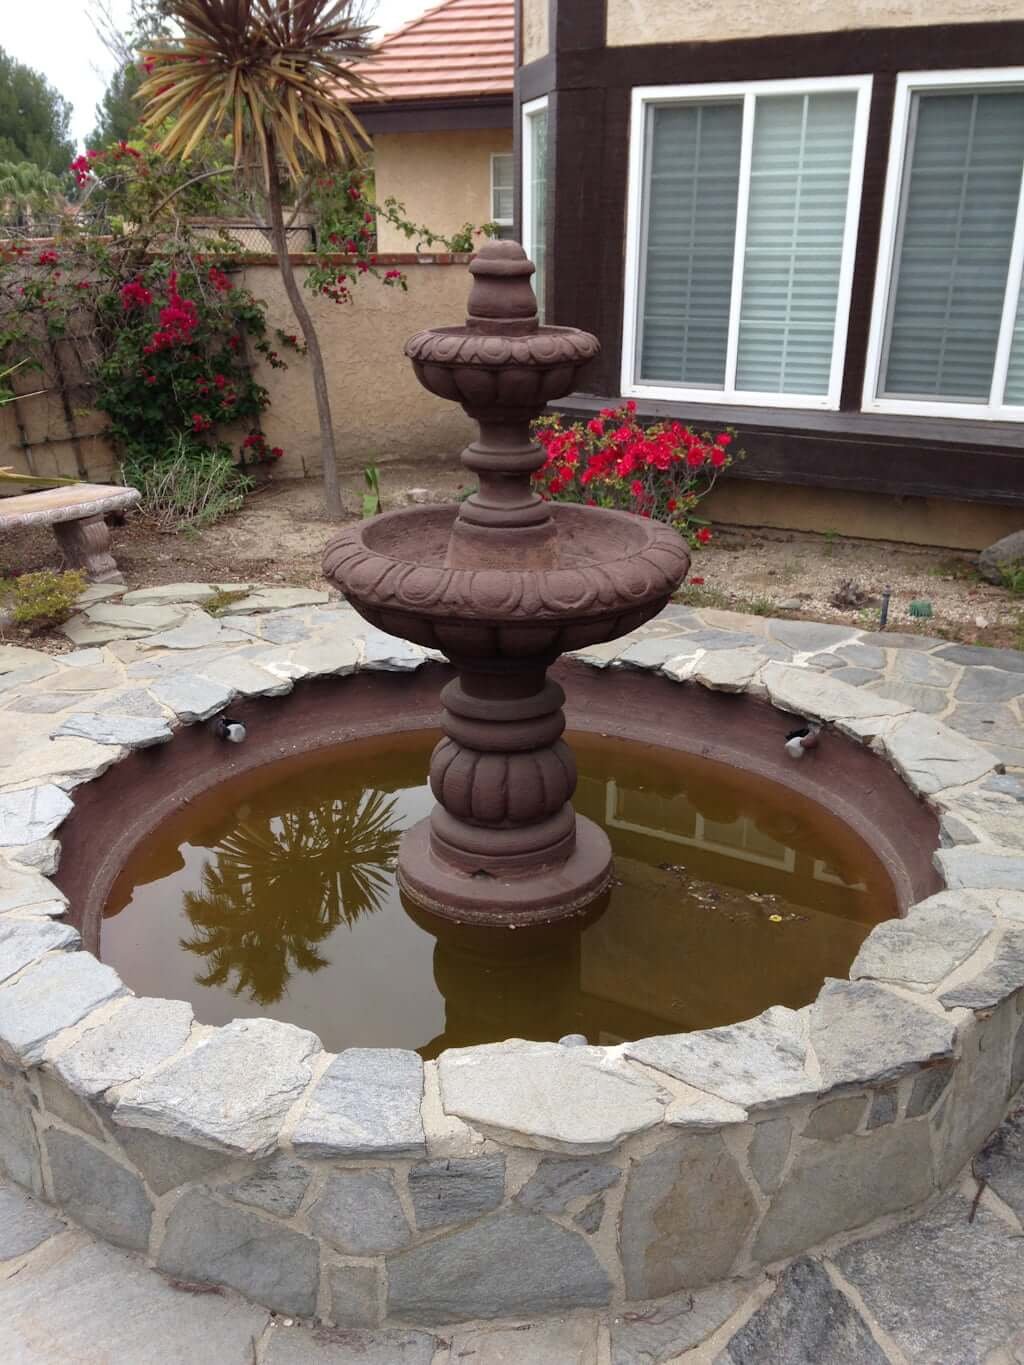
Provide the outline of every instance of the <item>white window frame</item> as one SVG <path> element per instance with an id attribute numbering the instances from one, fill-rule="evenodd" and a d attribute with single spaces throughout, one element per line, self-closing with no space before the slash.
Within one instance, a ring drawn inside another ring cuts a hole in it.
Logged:
<path id="1" fill-rule="evenodd" d="M 995 402 L 995 396 L 1004 392 L 1024 264 L 1024 174 L 1022 182 L 1008 269 L 1008 277 L 993 369 L 993 377 L 988 404 L 879 396 L 890 288 L 895 276 L 897 236 L 913 94 L 922 89 L 990 89 L 1005 86 L 1024 86 L 1024 67 L 901 73 L 897 79 L 887 173 L 862 405 L 865 412 L 947 417 L 1024 420 L 1024 406 Z"/>
<path id="2" fill-rule="evenodd" d="M 513 150 L 501 153 L 492 153 L 490 157 L 490 221 L 503 228 L 511 228 L 514 224 L 514 217 L 499 217 L 494 213 L 495 203 L 495 163 L 498 158 L 508 158 L 512 166 L 512 175 L 514 187 L 515 158 Z"/>
<path id="3" fill-rule="evenodd" d="M 528 257 L 534 260 L 534 246 L 532 231 L 534 204 L 532 166 L 534 143 L 532 116 L 549 110 L 549 99 L 546 95 L 522 104 L 521 109 L 521 220 L 522 224 L 521 243 Z M 538 301 L 543 311 L 543 300 Z"/>
<path id="4" fill-rule="evenodd" d="M 672 86 L 637 87 L 633 89 L 630 135 L 621 391 L 624 396 L 677 401 L 705 401 L 746 406 L 838 410 L 842 387 L 872 84 L 871 75 Z M 735 385 L 754 123 L 754 101 L 758 95 L 814 93 L 852 91 L 857 94 L 846 219 L 838 285 L 837 304 L 828 392 L 823 395 L 799 395 L 736 390 Z M 726 365 L 726 383 L 720 390 L 643 382 L 637 379 L 642 242 L 645 228 L 643 194 L 647 112 L 652 106 L 737 99 L 744 100 L 738 199 Z"/>

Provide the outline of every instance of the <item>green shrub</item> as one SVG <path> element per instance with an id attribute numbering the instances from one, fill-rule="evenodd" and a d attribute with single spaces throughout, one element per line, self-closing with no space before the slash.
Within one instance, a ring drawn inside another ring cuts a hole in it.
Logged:
<path id="1" fill-rule="evenodd" d="M 1024 595 L 1024 560 L 1019 560 L 1002 563 L 998 566 L 1003 586 L 1016 595 Z"/>
<path id="2" fill-rule="evenodd" d="M 140 511 L 143 517 L 158 530 L 168 532 L 208 527 L 241 507 L 246 495 L 254 486 L 253 481 L 236 467 L 227 448 L 223 445 L 211 448 L 180 434 L 168 452 L 160 458 L 124 462 L 121 473 L 124 484 L 137 488 L 141 495 Z"/>
<path id="3" fill-rule="evenodd" d="M 0 600 L 5 608 L 10 610 L 14 624 L 40 628 L 61 623 L 71 614 L 76 600 L 86 586 L 86 576 L 78 569 L 64 572 L 44 571 L 24 574 L 0 583 Z"/>

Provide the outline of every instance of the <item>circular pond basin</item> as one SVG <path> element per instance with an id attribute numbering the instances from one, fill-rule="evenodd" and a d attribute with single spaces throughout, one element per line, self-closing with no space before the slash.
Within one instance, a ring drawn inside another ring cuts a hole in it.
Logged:
<path id="1" fill-rule="evenodd" d="M 608 832 L 616 857 L 616 880 L 609 898 L 583 930 L 462 932 L 405 909 L 394 878 L 399 835 L 428 812 L 433 800 L 424 778 L 436 731 L 416 732 L 349 743 L 287 758 L 234 777 L 187 802 L 134 850 L 114 883 L 103 910 L 98 952 L 137 993 L 190 1000 L 199 1021 L 213 1025 L 262 1014 L 315 1031 L 331 1051 L 353 1046 L 403 1046 L 430 1058 L 446 1048 L 519 1037 L 552 1041 L 573 1032 L 601 1044 L 734 1023 L 778 1003 L 796 1008 L 814 1000 L 826 976 L 844 976 L 872 925 L 897 913 L 896 894 L 879 858 L 858 835 L 810 798 L 704 757 L 598 735 L 571 735 L 581 776 L 575 805 Z"/>

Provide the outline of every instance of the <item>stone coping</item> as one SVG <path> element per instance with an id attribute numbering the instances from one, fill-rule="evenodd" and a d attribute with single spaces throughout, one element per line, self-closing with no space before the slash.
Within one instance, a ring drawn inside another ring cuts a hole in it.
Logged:
<path id="1" fill-rule="evenodd" d="M 137 489 L 120 486 L 81 483 L 61 486 L 0 499 L 0 524 L 10 528 L 34 525 L 49 525 L 126 510 L 139 502 L 141 497 Z"/>
<path id="2" fill-rule="evenodd" d="M 9 1175 L 106 1240 L 139 1251 L 173 1279 L 227 1285 L 274 1310 L 353 1327 L 436 1324 L 633 1303 L 732 1281 L 925 1201 L 950 1184 L 997 1126 L 1024 1077 L 1024 870 L 1019 839 L 1024 785 L 986 749 L 895 696 L 835 677 L 893 650 L 942 673 L 941 642 L 876 636 L 803 622 L 745 623 L 673 608 L 634 636 L 581 654 L 592 666 L 649 669 L 684 685 L 751 694 L 873 747 L 941 817 L 943 845 L 934 856 L 947 888 L 871 931 L 846 981 L 828 980 L 814 1003 L 799 1010 L 777 1007 L 738 1025 L 605 1047 L 519 1041 L 446 1051 L 434 1064 L 402 1049 L 351 1049 L 332 1056 L 311 1032 L 263 1018 L 200 1026 L 185 1002 L 135 998 L 111 969 L 83 951 L 53 876 L 70 792 L 139 747 L 169 741 L 176 726 L 212 717 L 236 697 L 284 694 L 301 678 L 420 668 L 427 652 L 372 629 L 328 594 L 248 586 L 225 618 L 197 611 L 213 584 L 94 595 L 71 632 L 105 634 L 106 645 L 56 657 L 0 646 L 0 700 L 14 737 L 0 765 L 0 1162 Z"/>

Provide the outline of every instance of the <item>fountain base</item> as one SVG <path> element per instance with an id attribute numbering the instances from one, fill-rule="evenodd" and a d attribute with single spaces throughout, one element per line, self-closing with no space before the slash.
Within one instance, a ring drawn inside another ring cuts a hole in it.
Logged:
<path id="1" fill-rule="evenodd" d="M 486 925 L 513 929 L 536 924 L 546 924 L 586 915 L 593 905 L 609 888 L 612 878 L 612 849 L 606 834 L 586 817 L 576 816 L 575 848 L 564 861 L 534 868 L 517 876 L 499 876 L 463 870 L 438 857 L 433 845 L 430 819 L 423 820 L 404 834 L 399 852 L 398 881 L 404 894 L 432 915 L 456 923 Z"/>

